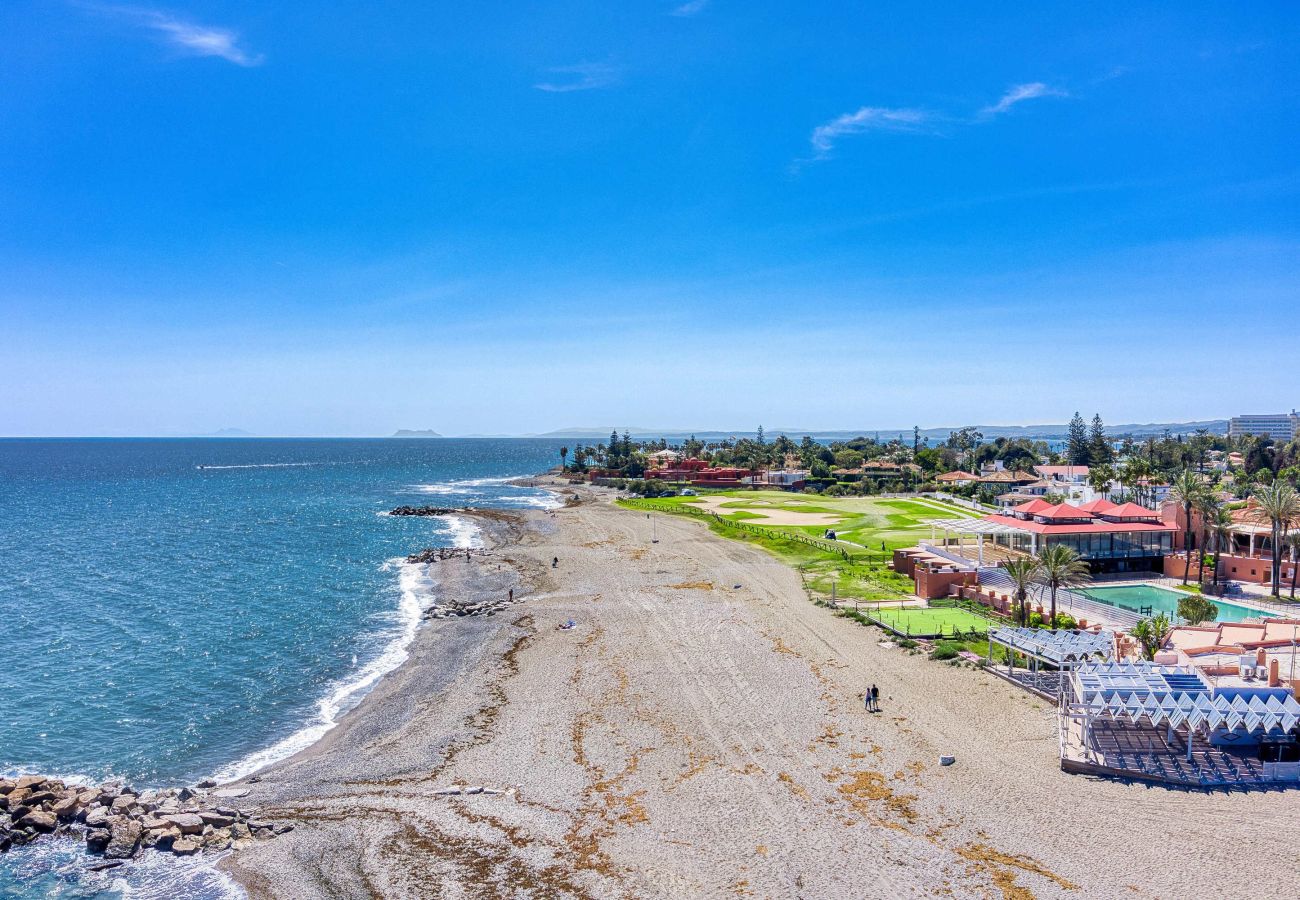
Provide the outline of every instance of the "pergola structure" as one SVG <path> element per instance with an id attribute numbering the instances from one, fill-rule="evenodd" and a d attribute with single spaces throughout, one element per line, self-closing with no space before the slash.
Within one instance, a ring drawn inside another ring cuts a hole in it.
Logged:
<path id="1" fill-rule="evenodd" d="M 1054 694 L 1059 700 L 1064 682 L 1063 673 L 1083 663 L 1111 660 L 1115 651 L 1115 637 L 1113 632 L 1070 629 L 1055 630 L 1013 627 L 989 629 L 989 659 L 995 644 L 1007 649 L 1007 679 L 1044 694 Z M 1027 658 L 1027 670 L 1024 677 L 1017 678 L 1012 661 L 1018 652 Z M 1041 665 L 1051 666 L 1054 670 L 1044 678 L 1038 673 Z"/>
<path id="2" fill-rule="evenodd" d="M 985 536 L 992 536 L 992 544 L 999 546 L 998 536 L 1005 536 L 1005 540 L 1000 543 L 1011 553 L 1035 552 L 1036 548 L 1033 544 L 1034 535 L 1027 535 L 1024 530 L 982 518 L 963 518 L 935 520 L 930 521 L 932 542 L 938 541 L 938 531 L 942 530 L 944 534 L 944 542 L 942 546 L 947 547 L 952 534 L 958 535 L 958 549 L 965 547 L 964 538 L 972 535 L 976 536 L 977 550 L 977 562 L 980 567 L 985 566 Z"/>
<path id="3" fill-rule="evenodd" d="M 1184 731 L 1186 760 L 1192 762 L 1194 746 L 1199 743 L 1205 756 L 1213 758 L 1215 746 L 1253 745 L 1264 737 L 1293 742 L 1290 732 L 1300 723 L 1300 705 L 1287 688 L 1246 685 L 1211 687 L 1194 668 L 1158 665 L 1145 662 L 1082 664 L 1071 673 L 1070 689 L 1060 706 L 1063 755 L 1067 734 L 1075 736 L 1084 754 L 1102 753 L 1102 764 L 1114 768 L 1105 761 L 1106 750 L 1099 751 L 1098 731 L 1108 740 L 1117 731 L 1137 729 L 1147 742 L 1140 756 L 1152 758 L 1151 748 L 1159 739 L 1160 726 L 1165 726 L 1164 750 L 1167 754 L 1179 728 Z M 1289 780 L 1300 778 L 1300 763 L 1281 763 L 1292 768 L 1281 771 L 1276 765 L 1260 779 Z"/>

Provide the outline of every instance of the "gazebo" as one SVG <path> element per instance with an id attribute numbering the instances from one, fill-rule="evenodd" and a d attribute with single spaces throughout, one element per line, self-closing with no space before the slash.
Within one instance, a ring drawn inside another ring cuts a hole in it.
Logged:
<path id="1" fill-rule="evenodd" d="M 982 568 L 985 564 L 985 536 L 992 536 L 992 542 L 995 547 L 999 545 L 998 535 L 1006 538 L 1000 543 L 1009 551 L 1008 555 L 1027 553 L 1028 538 L 1022 529 L 991 521 L 984 518 L 936 519 L 926 523 L 931 526 L 931 544 L 938 541 L 938 531 L 943 530 L 945 540 L 941 546 L 946 548 L 951 535 L 958 535 L 957 547 L 960 552 L 965 546 L 965 537 L 974 535 L 977 543 L 976 558 L 977 564 Z"/>

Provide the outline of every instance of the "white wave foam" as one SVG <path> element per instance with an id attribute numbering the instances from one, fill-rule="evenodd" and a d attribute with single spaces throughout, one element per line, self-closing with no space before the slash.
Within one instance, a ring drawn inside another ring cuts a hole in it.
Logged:
<path id="1" fill-rule="evenodd" d="M 535 508 L 544 509 L 556 509 L 563 505 L 555 495 L 549 494 L 543 496 L 529 495 L 517 495 L 503 496 L 496 499 L 505 502 L 521 503 Z"/>
<path id="2" fill-rule="evenodd" d="M 249 755 L 218 771 L 213 777 L 220 782 L 234 781 L 294 754 L 315 743 L 336 725 L 343 714 L 356 706 L 382 677 L 400 666 L 408 657 L 408 648 L 418 629 L 424 610 L 432 601 L 433 585 L 423 565 L 407 563 L 403 558 L 394 558 L 385 564 L 386 571 L 396 567 L 399 573 L 400 601 L 392 616 L 396 623 L 395 632 L 381 653 L 352 677 L 340 683 L 325 697 L 318 702 L 316 714 L 307 725 L 270 746 Z"/>
<path id="3" fill-rule="evenodd" d="M 315 462 L 285 462 L 281 463 L 240 464 L 218 465 L 195 465 L 198 470 L 219 470 L 242 469 L 297 467 L 308 467 L 325 465 L 327 463 Z"/>
<path id="4" fill-rule="evenodd" d="M 469 548 L 479 548 L 483 546 L 481 528 L 475 523 L 460 516 L 447 516 L 442 519 L 448 525 L 451 542 L 451 546 L 462 549 Z"/>
<path id="5" fill-rule="evenodd" d="M 472 489 L 494 485 L 506 484 L 522 476 L 506 476 L 489 478 L 467 479 L 429 484 L 421 484 L 412 486 L 412 490 L 422 493 L 442 495 L 470 492 Z"/>

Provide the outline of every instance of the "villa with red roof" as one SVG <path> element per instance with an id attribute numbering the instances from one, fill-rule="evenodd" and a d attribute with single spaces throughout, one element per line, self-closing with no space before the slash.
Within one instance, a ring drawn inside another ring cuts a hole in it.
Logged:
<path id="1" fill-rule="evenodd" d="M 1004 512 L 970 520 L 949 520 L 931 524 L 945 532 L 944 548 L 963 555 L 970 550 L 973 565 L 984 565 L 987 556 L 996 559 L 1037 553 L 1046 546 L 1060 544 L 1075 550 L 1094 573 L 1162 571 L 1164 557 L 1173 553 L 1177 525 L 1162 518 L 1160 513 L 1132 503 L 1119 504 L 1100 498 L 1079 506 L 1036 498 Z M 978 540 L 969 549 L 961 537 L 953 544 L 946 536 L 953 533 L 962 536 L 977 536 Z"/>

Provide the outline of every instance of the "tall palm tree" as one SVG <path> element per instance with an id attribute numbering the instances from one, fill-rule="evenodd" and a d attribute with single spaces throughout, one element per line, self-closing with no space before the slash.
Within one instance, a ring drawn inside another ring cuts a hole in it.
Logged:
<path id="1" fill-rule="evenodd" d="M 1295 599 L 1297 583 L 1297 576 L 1300 576 L 1300 531 L 1293 531 L 1288 537 L 1287 542 L 1290 549 L 1290 554 L 1292 565 L 1292 574 L 1290 592 L 1290 598 L 1293 602 Z"/>
<path id="2" fill-rule="evenodd" d="M 1078 586 L 1087 582 L 1090 572 L 1088 566 L 1073 549 L 1063 544 L 1048 544 L 1039 552 L 1037 580 L 1050 590 L 1050 627 L 1055 628 L 1057 609 L 1057 588 L 1068 588 Z"/>
<path id="3" fill-rule="evenodd" d="M 1212 513 L 1206 515 L 1205 522 L 1206 533 L 1213 547 L 1214 557 L 1214 569 L 1212 581 L 1217 591 L 1221 555 L 1224 546 L 1230 544 L 1233 539 L 1235 523 L 1229 511 L 1220 504 Z"/>
<path id="4" fill-rule="evenodd" d="M 1204 483 L 1197 474 L 1187 467 L 1181 471 L 1172 481 L 1170 487 L 1170 498 L 1179 504 L 1183 511 L 1184 517 L 1185 567 L 1183 585 L 1188 584 L 1193 541 L 1193 526 L 1192 515 L 1195 508 L 1201 501 L 1205 493 Z"/>
<path id="5" fill-rule="evenodd" d="M 1255 496 L 1257 505 L 1254 511 L 1255 517 L 1260 521 L 1267 521 L 1271 527 L 1271 573 L 1272 597 L 1280 598 L 1281 547 L 1292 523 L 1300 519 L 1300 496 L 1289 483 L 1279 480 L 1259 489 Z"/>
<path id="6" fill-rule="evenodd" d="M 1028 622 L 1027 598 L 1029 587 L 1036 582 L 1039 572 L 1039 561 L 1032 557 L 1020 557 L 1009 560 L 1005 565 L 1005 570 L 1015 589 L 1014 594 L 1021 626 L 1026 626 Z"/>
<path id="7" fill-rule="evenodd" d="M 560 454 L 562 459 L 562 470 L 567 467 L 567 457 L 569 453 L 569 448 L 566 446 L 562 446 L 560 450 Z"/>
<path id="8" fill-rule="evenodd" d="M 1207 487 L 1202 492 L 1195 505 L 1195 509 L 1199 518 L 1200 542 L 1200 549 L 1202 553 L 1197 556 L 1203 560 L 1204 552 L 1209 549 L 1212 539 L 1212 531 L 1211 524 L 1223 509 L 1222 499 Z M 1198 584 L 1204 581 L 1203 564 L 1198 567 Z M 1216 558 L 1216 575 L 1217 573 L 1217 556 Z"/>

